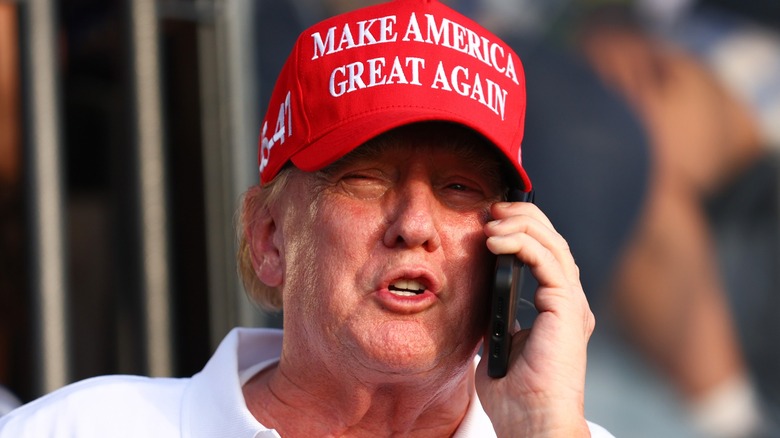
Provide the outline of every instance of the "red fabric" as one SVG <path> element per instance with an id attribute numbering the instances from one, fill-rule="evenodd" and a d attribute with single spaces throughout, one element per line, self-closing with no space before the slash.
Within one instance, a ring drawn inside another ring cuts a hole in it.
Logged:
<path id="1" fill-rule="evenodd" d="M 268 183 L 289 159 L 302 170 L 313 171 L 323 168 L 373 137 L 401 125 L 421 121 L 452 121 L 474 129 L 495 144 L 516 168 L 525 190 L 530 190 L 531 184 L 522 166 L 520 153 L 525 113 L 525 81 L 520 59 L 505 43 L 473 21 L 435 0 L 396 0 L 334 17 L 316 24 L 301 34 L 277 81 L 262 127 L 258 157 L 262 183 Z"/>

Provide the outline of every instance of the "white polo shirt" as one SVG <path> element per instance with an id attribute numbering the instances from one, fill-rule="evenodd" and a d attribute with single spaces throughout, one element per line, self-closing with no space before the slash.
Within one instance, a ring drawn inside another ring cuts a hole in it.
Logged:
<path id="1" fill-rule="evenodd" d="M 252 376 L 264 368 L 277 362 L 281 351 L 282 334 L 281 330 L 236 328 L 227 335 L 202 371 L 190 378 L 153 378 L 130 376 L 109 376 L 92 378 L 66 386 L 17 409 L 0 419 L 0 438 L 77 437 L 81 438 L 138 437 L 152 438 L 159 437 L 212 438 L 219 437 L 253 438 L 280 437 L 275 431 L 260 424 L 249 411 L 243 398 L 242 385 Z M 472 403 L 454 437 L 495 437 L 490 421 L 479 403 Z M 592 437 L 608 438 L 612 436 L 601 427 L 590 423 Z"/>

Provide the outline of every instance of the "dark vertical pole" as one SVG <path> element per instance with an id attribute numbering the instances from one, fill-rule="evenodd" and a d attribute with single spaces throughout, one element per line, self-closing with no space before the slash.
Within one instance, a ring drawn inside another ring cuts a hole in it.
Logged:
<path id="1" fill-rule="evenodd" d="M 28 80 L 27 89 L 28 146 L 29 210 L 31 241 L 31 272 L 35 306 L 36 358 L 36 391 L 42 394 L 58 388 L 69 382 L 70 374 L 69 326 L 67 316 L 67 287 L 65 255 L 62 161 L 59 90 L 57 76 L 57 62 L 58 56 L 55 26 L 55 9 L 53 0 L 30 0 L 24 3 L 25 39 L 26 43 L 25 68 Z"/>
<path id="2" fill-rule="evenodd" d="M 147 373 L 153 376 L 167 376 L 173 373 L 172 357 L 173 347 L 171 315 L 171 274 L 168 224 L 169 220 L 167 199 L 168 181 L 164 148 L 165 141 L 161 93 L 159 33 L 158 17 L 155 0 L 130 0 L 131 54 L 136 141 L 136 161 L 137 165 L 136 184 L 138 200 L 138 221 L 140 229 L 140 252 L 141 282 L 144 318 L 146 361 Z"/>

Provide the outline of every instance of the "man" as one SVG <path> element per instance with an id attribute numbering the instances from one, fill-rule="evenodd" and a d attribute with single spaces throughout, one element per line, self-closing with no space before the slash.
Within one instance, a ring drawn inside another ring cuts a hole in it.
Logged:
<path id="1" fill-rule="evenodd" d="M 508 189 L 531 190 L 530 180 L 521 166 L 520 153 L 525 106 L 523 74 L 519 59 L 502 41 L 435 0 L 398 0 L 325 20 L 302 33 L 281 73 L 262 126 L 259 153 L 260 184 L 247 192 L 242 210 L 241 269 L 249 295 L 260 305 L 284 309 L 284 332 L 264 329 L 236 329 L 226 338 L 203 371 L 190 379 L 99 378 L 72 385 L 20 409 L 0 423 L 0 436 L 45 436 L 54 434 L 80 436 L 472 436 L 611 436 L 584 418 L 584 386 L 587 343 L 595 323 L 579 281 L 579 273 L 567 245 L 540 210 L 532 204 L 501 202 Z M 486 362 L 475 359 L 485 333 L 495 254 L 515 254 L 539 281 L 534 302 L 540 313 L 532 327 L 515 333 L 507 376 L 499 379 L 488 378 Z"/>

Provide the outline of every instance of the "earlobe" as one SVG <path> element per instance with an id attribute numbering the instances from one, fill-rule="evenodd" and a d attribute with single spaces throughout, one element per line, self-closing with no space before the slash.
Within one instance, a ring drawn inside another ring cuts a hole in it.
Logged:
<path id="1" fill-rule="evenodd" d="M 257 277 L 265 284 L 270 287 L 278 287 L 282 281 L 282 266 L 280 252 L 275 242 L 276 224 L 271 212 L 266 208 L 260 208 L 255 212 L 254 216 L 245 226 L 245 234 L 251 255 L 253 269 Z"/>

